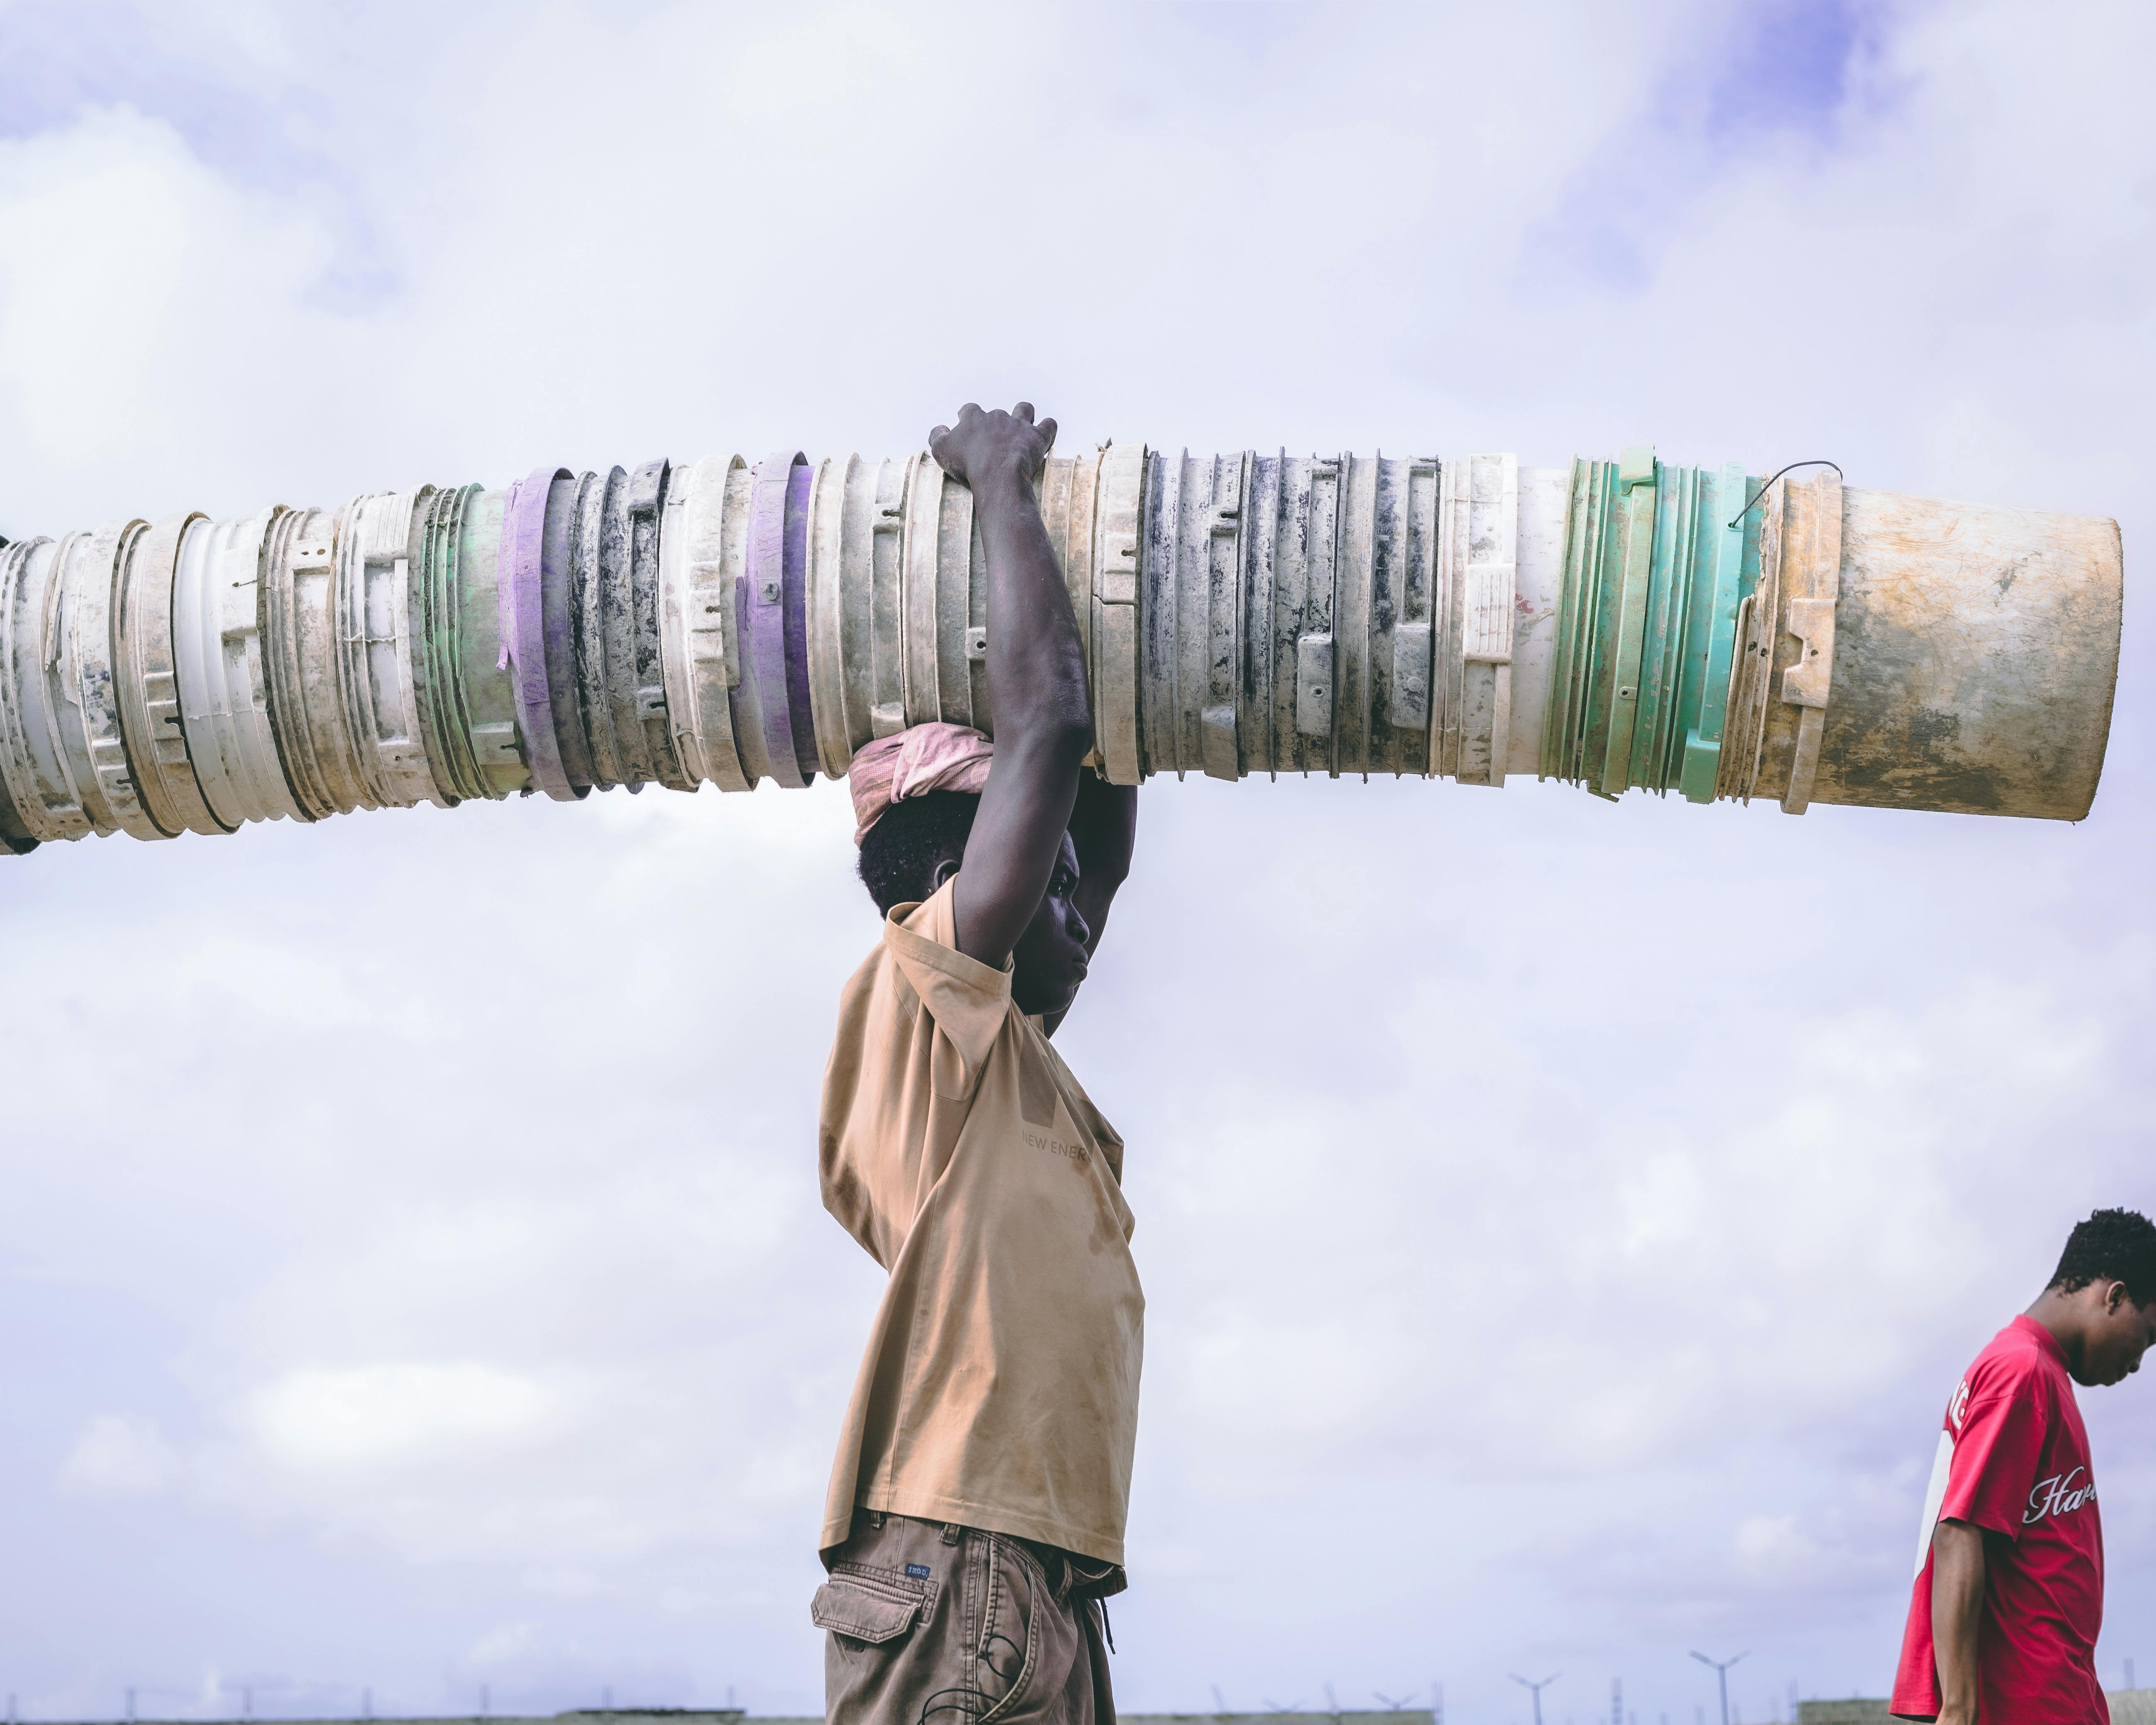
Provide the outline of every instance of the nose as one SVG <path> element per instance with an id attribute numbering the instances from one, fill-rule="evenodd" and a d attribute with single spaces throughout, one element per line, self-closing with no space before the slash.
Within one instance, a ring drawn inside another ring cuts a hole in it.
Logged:
<path id="1" fill-rule="evenodd" d="M 1091 932 L 1089 924 L 1074 903 L 1070 908 L 1067 923 L 1067 929 L 1072 939 L 1082 947 L 1090 941 Z"/>

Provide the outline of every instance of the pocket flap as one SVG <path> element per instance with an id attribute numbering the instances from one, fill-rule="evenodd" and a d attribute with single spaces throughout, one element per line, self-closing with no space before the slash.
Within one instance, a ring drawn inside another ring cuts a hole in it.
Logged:
<path id="1" fill-rule="evenodd" d="M 908 1597 L 875 1589 L 850 1577 L 830 1579 L 819 1587 L 812 1601 L 811 1620 L 818 1627 L 872 1644 L 880 1644 L 896 1638 L 912 1627 L 923 1602 L 918 1596 Z"/>

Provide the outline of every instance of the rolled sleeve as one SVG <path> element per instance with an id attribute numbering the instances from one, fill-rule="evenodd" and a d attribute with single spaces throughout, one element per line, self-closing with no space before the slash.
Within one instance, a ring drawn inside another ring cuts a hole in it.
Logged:
<path id="1" fill-rule="evenodd" d="M 2047 1422 L 2032 1393 L 2035 1387 L 2025 1379 L 1989 1394 L 1973 1394 L 1960 1431 L 1956 1437 L 1948 1487 L 1939 1511 L 1939 1519 L 1959 1521 L 2018 1540 L 2040 1466 Z"/>
<path id="2" fill-rule="evenodd" d="M 968 1087 L 977 1079 L 1006 1019 L 1011 1004 L 1011 973 L 983 963 L 957 950 L 952 898 L 955 876 L 927 901 L 918 905 L 894 906 L 886 922 L 884 939 L 899 968 L 964 1066 L 964 1081 Z"/>

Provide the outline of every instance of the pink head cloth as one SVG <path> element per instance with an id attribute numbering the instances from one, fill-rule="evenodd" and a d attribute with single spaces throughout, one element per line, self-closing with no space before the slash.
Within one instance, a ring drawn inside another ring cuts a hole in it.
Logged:
<path id="1" fill-rule="evenodd" d="M 981 732 L 965 726 L 939 721 L 918 725 L 870 742 L 853 755 L 848 775 L 857 818 L 856 845 L 860 845 L 869 830 L 896 802 L 939 790 L 978 793 L 985 786 L 993 757 L 993 742 Z"/>

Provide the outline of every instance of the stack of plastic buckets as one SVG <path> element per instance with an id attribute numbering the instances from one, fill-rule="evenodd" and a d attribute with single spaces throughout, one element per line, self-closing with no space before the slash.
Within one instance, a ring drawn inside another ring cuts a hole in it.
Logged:
<path id="1" fill-rule="evenodd" d="M 1796 813 L 1814 801 L 2079 819 L 2100 775 L 2117 665 L 2123 567 L 2115 523 L 1851 490 L 1821 463 L 1792 476 L 1670 466 L 1644 449 L 1562 470 L 1520 470 L 1513 458 L 1194 456 L 1109 444 L 1047 465 L 1040 502 L 1086 638 L 1099 771 L 1127 784 L 1160 773 L 1408 774 L 1491 786 L 1528 772 L 1614 797 L 1636 787 L 1704 801 L 1769 796 Z M 752 466 L 736 456 L 579 475 L 545 468 L 502 491 L 426 487 L 230 521 L 129 521 L 0 549 L 0 848 L 124 830 L 142 839 L 232 832 L 248 822 L 539 793 L 567 801 L 613 786 L 742 790 L 840 774 L 866 740 L 936 718 L 988 729 L 986 572 L 969 494 L 928 458 L 809 461 L 783 450 Z"/>

